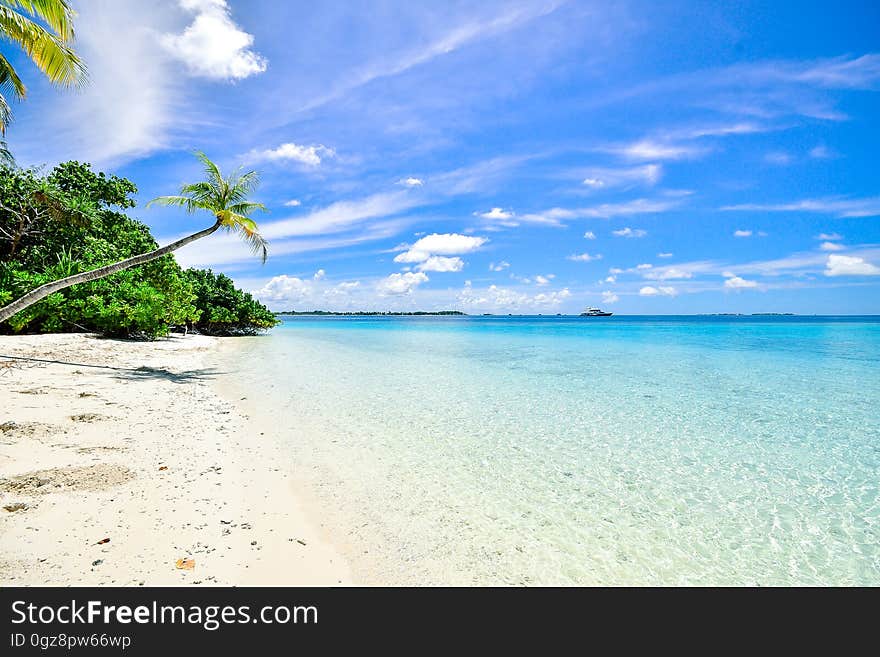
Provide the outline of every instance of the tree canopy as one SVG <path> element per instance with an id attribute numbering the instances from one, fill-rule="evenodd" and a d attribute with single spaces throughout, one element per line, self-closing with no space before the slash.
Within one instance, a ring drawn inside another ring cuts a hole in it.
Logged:
<path id="1" fill-rule="evenodd" d="M 50 281 L 155 249 L 158 245 L 146 225 L 123 212 L 134 207 L 135 184 L 125 178 L 94 172 L 88 164 L 67 161 L 43 176 L 39 170 L 0 167 L 0 305 Z M 248 294 L 236 289 L 229 277 L 196 270 L 184 271 L 170 254 L 149 263 L 57 292 L 21 312 L 0 327 L 3 332 L 43 332 L 89 330 L 115 336 L 160 336 L 177 325 L 217 334 L 254 333 L 277 323 L 270 311 Z"/>

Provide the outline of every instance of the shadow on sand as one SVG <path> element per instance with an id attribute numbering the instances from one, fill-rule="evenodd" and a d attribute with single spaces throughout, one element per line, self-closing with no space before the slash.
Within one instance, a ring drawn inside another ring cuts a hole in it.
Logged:
<path id="1" fill-rule="evenodd" d="M 136 368 L 129 368 L 104 365 L 99 365 L 71 362 L 58 360 L 6 355 L 0 354 L 0 359 L 6 359 L 23 363 L 31 363 L 36 364 L 40 363 L 62 365 L 75 367 L 107 370 L 117 372 L 116 378 L 122 380 L 140 380 L 157 379 L 166 380 L 176 383 L 186 383 L 212 379 L 222 372 L 214 368 L 206 368 L 176 372 L 161 368 L 143 366 Z"/>

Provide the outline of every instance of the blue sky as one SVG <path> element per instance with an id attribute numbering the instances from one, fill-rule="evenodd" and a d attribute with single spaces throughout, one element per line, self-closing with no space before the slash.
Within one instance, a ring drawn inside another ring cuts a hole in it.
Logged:
<path id="1" fill-rule="evenodd" d="M 137 215 L 165 242 L 210 223 L 211 219 L 142 205 L 201 176 L 190 150 L 200 148 L 226 168 L 244 165 L 263 174 L 258 197 L 272 212 L 257 217 L 272 246 L 264 267 L 236 240 L 215 236 L 179 251 L 179 262 L 224 271 L 275 309 L 459 309 L 466 312 L 571 313 L 593 304 L 620 313 L 765 312 L 880 313 L 880 129 L 880 4 L 869 2 L 341 2 L 313 3 L 225 0 L 78 0 L 78 46 L 90 69 L 90 83 L 76 92 L 51 89 L 20 56 L 14 58 L 31 90 L 7 135 L 20 164 L 49 164 L 74 158 L 133 179 L 140 188 Z"/>

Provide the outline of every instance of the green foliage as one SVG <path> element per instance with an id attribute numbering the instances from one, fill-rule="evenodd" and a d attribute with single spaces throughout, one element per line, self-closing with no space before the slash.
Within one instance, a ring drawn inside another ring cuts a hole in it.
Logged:
<path id="1" fill-rule="evenodd" d="M 215 274 L 210 270 L 189 269 L 185 273 L 191 284 L 196 298 L 196 306 L 200 313 L 200 318 L 194 327 L 201 332 L 213 335 L 228 335 L 253 334 L 262 329 L 268 329 L 279 323 L 274 314 L 250 295 L 236 288 L 230 278 L 223 274 Z"/>
<path id="2" fill-rule="evenodd" d="M 0 304 L 4 304 L 45 283 L 111 263 L 155 249 L 157 245 L 147 226 L 120 211 L 134 206 L 135 185 L 126 179 L 93 172 L 88 164 L 69 162 L 57 166 L 45 177 L 38 171 L 0 167 Z M 167 333 L 171 327 L 185 325 L 225 334 L 252 332 L 275 325 L 266 321 L 269 310 L 234 287 L 227 277 L 206 272 L 184 272 L 170 254 L 146 264 L 57 292 L 14 316 L 0 331 L 27 332 L 94 330 L 108 335 L 156 337 Z"/>

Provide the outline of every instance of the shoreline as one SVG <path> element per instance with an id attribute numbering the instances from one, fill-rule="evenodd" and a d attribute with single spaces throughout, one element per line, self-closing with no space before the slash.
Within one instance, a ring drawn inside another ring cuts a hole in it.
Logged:
<path id="1" fill-rule="evenodd" d="M 349 564 L 311 517 L 292 477 L 292 460 L 279 440 L 264 432 L 237 405 L 217 393 L 212 382 L 221 373 L 205 366 L 207 354 L 217 352 L 224 338 L 176 336 L 152 342 L 116 341 L 85 334 L 0 336 L 0 545 L 0 585 L 341 585 L 353 583 Z M 196 561 L 193 569 L 177 568 L 180 559 Z"/>

